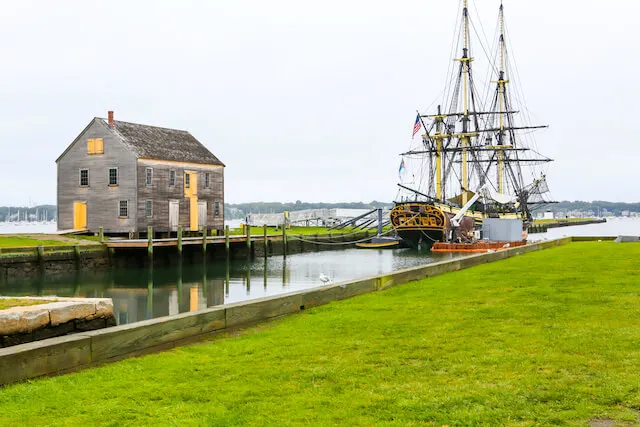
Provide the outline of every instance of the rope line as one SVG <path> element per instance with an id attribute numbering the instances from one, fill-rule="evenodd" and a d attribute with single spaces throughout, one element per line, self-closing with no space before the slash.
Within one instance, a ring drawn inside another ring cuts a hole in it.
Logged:
<path id="1" fill-rule="evenodd" d="M 361 239 L 353 241 L 343 242 L 322 242 L 306 239 L 301 237 L 300 235 L 296 236 L 290 236 L 292 237 L 287 236 L 288 240 L 298 240 L 304 242 L 320 245 L 333 245 L 337 246 L 342 245 L 349 245 L 364 242 L 372 239 L 375 237 L 383 236 L 392 232 L 396 230 L 392 229 L 379 235 L 368 237 Z"/>

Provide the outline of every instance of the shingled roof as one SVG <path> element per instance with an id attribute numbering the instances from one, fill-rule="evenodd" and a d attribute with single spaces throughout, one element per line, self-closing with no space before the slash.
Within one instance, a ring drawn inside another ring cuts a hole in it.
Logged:
<path id="1" fill-rule="evenodd" d="M 225 166 L 222 162 L 201 143 L 187 131 L 157 127 L 114 120 L 114 129 L 124 143 L 129 146 L 134 154 L 139 158 L 185 162 Z M 102 119 L 108 127 L 107 119 Z"/>
<path id="2" fill-rule="evenodd" d="M 109 119 L 95 117 L 76 138 L 56 160 L 56 164 L 64 156 L 87 130 L 94 124 L 99 124 L 115 134 L 131 151 L 137 158 L 194 163 L 209 165 L 215 165 L 226 166 L 201 143 L 187 131 L 139 124 L 113 120 L 113 128 L 109 124 Z"/>

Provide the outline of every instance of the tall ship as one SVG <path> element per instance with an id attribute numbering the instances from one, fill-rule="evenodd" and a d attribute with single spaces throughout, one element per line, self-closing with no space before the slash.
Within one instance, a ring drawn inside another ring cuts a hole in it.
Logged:
<path id="1" fill-rule="evenodd" d="M 504 218 L 523 220 L 523 238 L 532 219 L 531 211 L 541 204 L 549 203 L 544 168 L 552 159 L 538 153 L 534 132 L 549 126 L 531 124 L 530 115 L 523 103 L 522 91 L 514 79 L 518 77 L 517 69 L 508 49 L 504 8 L 501 2 L 498 13 L 498 33 L 492 46 L 487 46 L 478 38 L 479 50 L 487 57 L 488 77 L 483 83 L 475 77 L 471 30 L 477 35 L 478 27 L 471 18 L 467 0 L 462 0 L 452 53 L 456 56 L 450 68 L 441 104 L 424 114 L 418 111 L 413 130 L 413 142 L 420 136 L 418 144 L 414 142 L 408 151 L 403 152 L 399 172 L 400 184 L 394 207 L 390 213 L 390 221 L 399 236 L 410 246 L 429 249 L 435 242 L 452 242 L 467 243 L 477 239 L 479 226 L 484 218 Z"/>

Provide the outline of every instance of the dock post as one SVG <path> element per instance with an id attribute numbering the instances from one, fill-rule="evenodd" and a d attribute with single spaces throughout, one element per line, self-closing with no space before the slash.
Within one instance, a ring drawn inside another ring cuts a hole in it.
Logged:
<path id="1" fill-rule="evenodd" d="M 251 229 L 250 225 L 245 227 L 246 231 L 246 242 L 249 253 L 251 250 Z"/>
<path id="2" fill-rule="evenodd" d="M 264 252 L 264 256 L 267 257 L 268 255 L 268 236 L 267 238 L 268 229 L 267 231 L 268 228 L 266 224 L 264 224 L 263 229 L 263 236 L 264 242 L 263 240 Z"/>
<path id="3" fill-rule="evenodd" d="M 286 226 L 286 218 L 282 228 L 283 249 L 283 255 L 285 255 L 286 257 L 287 251 L 287 245 Z"/>
<path id="4" fill-rule="evenodd" d="M 148 226 L 147 232 L 148 242 L 148 256 L 151 260 L 153 257 L 153 230 L 152 226 Z"/>
<path id="5" fill-rule="evenodd" d="M 37 257 L 39 265 L 39 267 L 43 273 L 44 271 L 44 247 L 43 245 L 39 245 L 37 248 Z"/>
<path id="6" fill-rule="evenodd" d="M 77 244 L 73 245 L 73 255 L 76 260 L 76 270 L 79 270 L 80 268 L 80 245 L 76 243 Z M 111 250 L 113 250 L 113 248 L 108 248 Z"/>
<path id="7" fill-rule="evenodd" d="M 207 243 L 207 237 L 208 231 L 206 226 L 204 226 L 202 232 L 203 243 L 202 244 L 202 250 L 205 257 L 206 259 Z"/>
<path id="8" fill-rule="evenodd" d="M 100 226 L 98 235 L 99 237 L 99 241 L 101 244 L 104 243 L 104 227 L 102 226 Z"/>
<path id="9" fill-rule="evenodd" d="M 229 225 L 226 225 L 225 228 L 225 246 L 226 258 L 229 259 L 230 257 L 230 246 L 229 229 Z"/>
<path id="10" fill-rule="evenodd" d="M 182 237 L 183 231 L 182 226 L 178 226 L 177 233 L 177 244 L 178 252 L 179 256 L 182 256 L 183 247 L 182 244 Z"/>

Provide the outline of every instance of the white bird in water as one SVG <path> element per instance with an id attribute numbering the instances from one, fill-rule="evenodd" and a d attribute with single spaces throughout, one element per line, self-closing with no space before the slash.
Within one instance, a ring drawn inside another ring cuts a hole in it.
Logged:
<path id="1" fill-rule="evenodd" d="M 329 283 L 331 280 L 330 278 L 323 273 L 320 273 L 319 278 L 321 282 L 325 283 Z"/>

